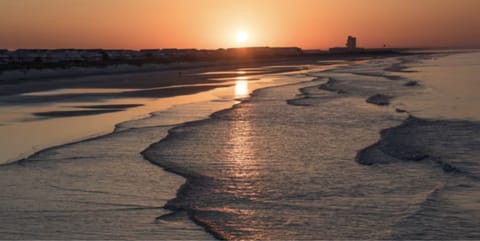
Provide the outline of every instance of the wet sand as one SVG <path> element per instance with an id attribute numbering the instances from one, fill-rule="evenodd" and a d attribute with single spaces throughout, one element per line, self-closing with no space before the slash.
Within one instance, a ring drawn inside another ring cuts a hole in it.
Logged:
<path id="1" fill-rule="evenodd" d="M 0 132 L 4 134 L 0 139 L 1 163 L 9 162 L 23 158 L 41 149 L 108 133 L 112 131 L 117 123 L 131 119 L 137 119 L 148 115 L 153 112 L 168 108 L 172 105 L 218 98 L 211 95 L 215 89 L 219 89 L 232 87 L 237 79 L 241 79 L 251 82 L 259 81 L 259 76 L 270 75 L 299 71 L 304 71 L 304 67 L 285 60 L 274 62 L 283 65 L 262 67 L 257 64 L 238 64 L 227 66 L 209 66 L 202 68 L 198 68 L 139 73 L 135 73 L 89 76 L 80 76 L 72 78 L 41 79 L 20 81 L 14 84 L 0 83 L 0 111 L 2 115 L 0 119 Z M 87 108 L 93 105 L 104 105 L 102 108 Z M 305 60 L 304 63 L 314 63 L 314 60 Z M 83 106 L 84 110 L 79 110 L 76 106 Z M 85 126 L 81 123 L 90 123 Z"/>
<path id="2" fill-rule="evenodd" d="M 92 110 L 72 111 L 58 111 L 42 112 L 38 112 L 34 113 L 35 116 L 42 117 L 56 118 L 61 117 L 73 117 L 77 116 L 94 115 L 109 113 L 114 112 L 122 111 L 122 109 L 106 109 L 102 110 Z"/>
<path id="3" fill-rule="evenodd" d="M 284 59 L 264 61 L 243 62 L 207 63 L 199 66 L 194 65 L 183 67 L 174 66 L 160 71 L 153 71 L 117 73 L 112 73 L 89 75 L 76 74 L 71 76 L 50 78 L 37 78 L 33 77 L 30 79 L 6 80 L 0 81 L 0 96 L 9 96 L 24 93 L 45 91 L 67 87 L 70 88 L 123 88 L 146 89 L 178 85 L 187 85 L 203 83 L 219 83 L 215 78 L 222 78 L 233 77 L 238 75 L 247 76 L 271 73 L 278 73 L 285 72 L 287 68 L 268 68 L 259 70 L 257 68 L 263 66 L 283 66 L 303 64 L 311 64 L 316 63 L 318 59 L 314 58 L 294 58 L 292 59 Z M 252 71 L 244 70 L 239 74 L 237 70 L 246 68 L 254 68 L 258 70 Z M 205 76 L 203 73 L 209 72 L 218 72 L 218 74 Z M 293 71 L 295 67 L 292 68 L 286 71 Z M 228 73 L 222 73 L 223 70 Z"/>
<path id="4" fill-rule="evenodd" d="M 85 109 L 88 110 L 80 110 L 60 111 L 38 112 L 33 113 L 33 115 L 41 117 L 57 118 L 62 117 L 70 117 L 88 115 L 94 115 L 108 113 L 121 111 L 125 110 L 129 108 L 133 108 L 143 106 L 143 104 L 111 104 L 109 105 L 92 105 L 78 106 L 74 106 L 74 108 Z"/>

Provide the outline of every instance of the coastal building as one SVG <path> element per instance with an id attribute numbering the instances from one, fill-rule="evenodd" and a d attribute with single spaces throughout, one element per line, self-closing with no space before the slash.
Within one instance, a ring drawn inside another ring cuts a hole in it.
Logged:
<path id="1" fill-rule="evenodd" d="M 229 58 L 262 58 L 285 57 L 289 57 L 302 55 L 303 53 L 301 49 L 296 47 L 272 47 L 274 48 L 268 47 L 246 47 L 244 48 L 232 48 L 226 49 L 226 56 Z"/>
<path id="2" fill-rule="evenodd" d="M 4 50 L 0 49 L 0 64 L 31 64 L 38 67 L 38 64 L 54 64 L 49 66 L 59 66 L 59 64 L 66 64 L 69 66 L 88 64 L 104 63 L 108 64 L 129 63 L 135 63 L 139 64 L 146 63 L 163 63 L 180 62 L 203 61 L 245 59 L 291 57 L 300 56 L 304 54 L 301 48 L 294 47 L 246 47 L 242 48 L 216 49 L 215 50 L 201 49 L 143 49 L 139 51 L 135 50 L 111 49 L 18 49 L 14 51 Z"/>
<path id="3" fill-rule="evenodd" d="M 43 57 L 46 50 L 38 49 L 18 49 L 12 54 L 13 60 L 14 62 L 23 63 L 30 63 L 41 60 L 42 56 Z"/>
<path id="4" fill-rule="evenodd" d="M 329 52 L 334 53 L 355 53 L 364 51 L 364 49 L 362 48 L 358 48 L 357 45 L 357 38 L 349 35 L 347 38 L 346 47 L 334 47 L 329 49 Z"/>
<path id="5" fill-rule="evenodd" d="M 10 62 L 10 61 L 9 51 L 8 50 L 0 49 L 0 64 L 5 64 Z"/>
<path id="6" fill-rule="evenodd" d="M 348 36 L 346 45 L 348 49 L 356 49 L 356 37 L 350 36 Z"/>
<path id="7" fill-rule="evenodd" d="M 285 57 L 298 56 L 302 55 L 303 53 L 302 49 L 297 47 L 277 47 L 272 49 L 274 50 L 274 51 L 277 56 Z"/>
<path id="8" fill-rule="evenodd" d="M 82 59 L 87 62 L 97 62 L 102 60 L 103 58 L 103 50 L 101 49 L 87 49 L 82 52 Z"/>
<path id="9" fill-rule="evenodd" d="M 121 49 L 115 50 L 117 49 L 114 49 L 110 50 L 103 50 L 104 54 L 105 55 L 111 60 L 131 60 L 140 58 L 140 54 L 138 51 L 130 50 L 125 50 Z"/>
<path id="10" fill-rule="evenodd" d="M 72 61 L 82 61 L 83 59 L 81 55 L 81 50 L 71 49 L 50 49 L 52 50 L 48 50 L 41 56 L 37 56 L 42 59 L 42 62 L 47 63 L 56 63 Z"/>

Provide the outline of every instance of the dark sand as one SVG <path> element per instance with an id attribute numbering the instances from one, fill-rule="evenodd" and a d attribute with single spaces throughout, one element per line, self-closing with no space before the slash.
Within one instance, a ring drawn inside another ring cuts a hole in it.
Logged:
<path id="1" fill-rule="evenodd" d="M 79 108 L 96 109 L 124 109 L 138 107 L 143 106 L 143 104 L 108 104 L 106 105 L 95 105 L 79 106 L 75 106 L 75 108 Z"/>
<path id="2" fill-rule="evenodd" d="M 375 94 L 366 99 L 366 102 L 369 103 L 381 106 L 385 106 L 390 104 L 390 100 L 394 97 L 382 94 Z"/>
<path id="3" fill-rule="evenodd" d="M 42 117 L 49 117 L 53 118 L 60 117 L 70 117 L 79 116 L 92 115 L 108 113 L 122 111 L 122 109 L 104 109 L 100 110 L 91 110 L 71 111 L 56 111 L 42 112 L 38 112 L 34 113 L 35 116 Z"/>
<path id="4" fill-rule="evenodd" d="M 403 85 L 406 86 L 410 86 L 408 87 L 418 86 L 418 82 L 416 81 L 409 81 Z"/>
<path id="5" fill-rule="evenodd" d="M 335 79 L 331 78 L 329 78 L 328 82 L 319 86 L 319 89 L 325 90 L 327 91 L 334 92 L 338 94 L 344 94 L 348 93 L 346 91 L 341 89 L 335 88 L 333 87 L 336 87 L 337 81 Z"/>
<path id="6" fill-rule="evenodd" d="M 121 111 L 132 108 L 143 106 L 143 104 L 109 104 L 105 105 L 98 105 L 76 106 L 73 107 L 76 108 L 86 109 L 87 110 L 58 111 L 54 111 L 38 112 L 34 113 L 35 116 L 42 117 L 56 118 L 57 117 L 72 117 L 90 115 L 109 113 Z"/>
<path id="7" fill-rule="evenodd" d="M 17 98 L 15 103 L 20 103 L 25 104 L 32 103 L 37 103 L 41 101 L 46 102 L 70 101 L 82 99 L 102 99 L 125 98 L 162 98 L 183 95 L 193 94 L 218 88 L 232 86 L 230 85 L 210 85 L 208 86 L 201 86 L 179 87 L 166 88 L 149 90 L 131 91 L 116 93 L 74 94 L 61 95 L 43 96 L 24 96 Z M 68 117 L 100 114 L 116 112 L 125 110 L 125 109 L 143 106 L 142 104 L 126 104 L 122 105 L 101 105 L 79 106 L 75 108 L 79 108 L 96 109 L 94 110 L 51 111 L 45 112 L 37 112 L 33 115 L 40 117 L 49 117 L 53 118 L 58 117 Z"/>

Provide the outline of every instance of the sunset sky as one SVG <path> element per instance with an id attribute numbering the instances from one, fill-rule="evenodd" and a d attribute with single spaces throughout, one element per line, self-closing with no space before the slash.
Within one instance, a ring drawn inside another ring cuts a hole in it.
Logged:
<path id="1" fill-rule="evenodd" d="M 344 44 L 347 35 L 357 36 L 359 45 L 365 47 L 381 47 L 385 44 L 391 47 L 480 47 L 480 0 L 240 0 L 236 1 L 230 0 L 0 0 L 0 48 L 120 48 L 131 49 L 154 48 L 220 48 L 244 46 L 298 46 L 306 49 L 323 48 Z"/>

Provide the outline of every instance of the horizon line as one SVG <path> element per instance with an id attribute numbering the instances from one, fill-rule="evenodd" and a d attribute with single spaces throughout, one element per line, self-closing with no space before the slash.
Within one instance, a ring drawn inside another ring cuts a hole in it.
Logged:
<path id="1" fill-rule="evenodd" d="M 126 50 L 131 51 L 154 50 L 195 50 L 199 51 L 204 50 L 220 50 L 239 49 L 262 48 L 298 48 L 305 51 L 329 51 L 330 48 L 336 48 L 344 46 L 333 46 L 329 48 L 303 48 L 296 46 L 247 46 L 243 47 L 211 48 L 177 48 L 173 47 L 155 48 L 81 48 L 71 47 L 49 48 L 18 48 L 14 49 L 10 48 L 0 48 L 0 50 L 5 50 L 13 52 L 19 50 L 101 50 L 105 51 Z M 471 49 L 480 49 L 480 46 L 440 46 L 436 47 L 432 46 L 418 46 L 414 47 L 358 47 L 365 49 L 372 49 L 379 50 L 377 49 L 393 50 L 391 49 L 400 50 L 435 50 L 462 49 L 466 50 Z"/>

